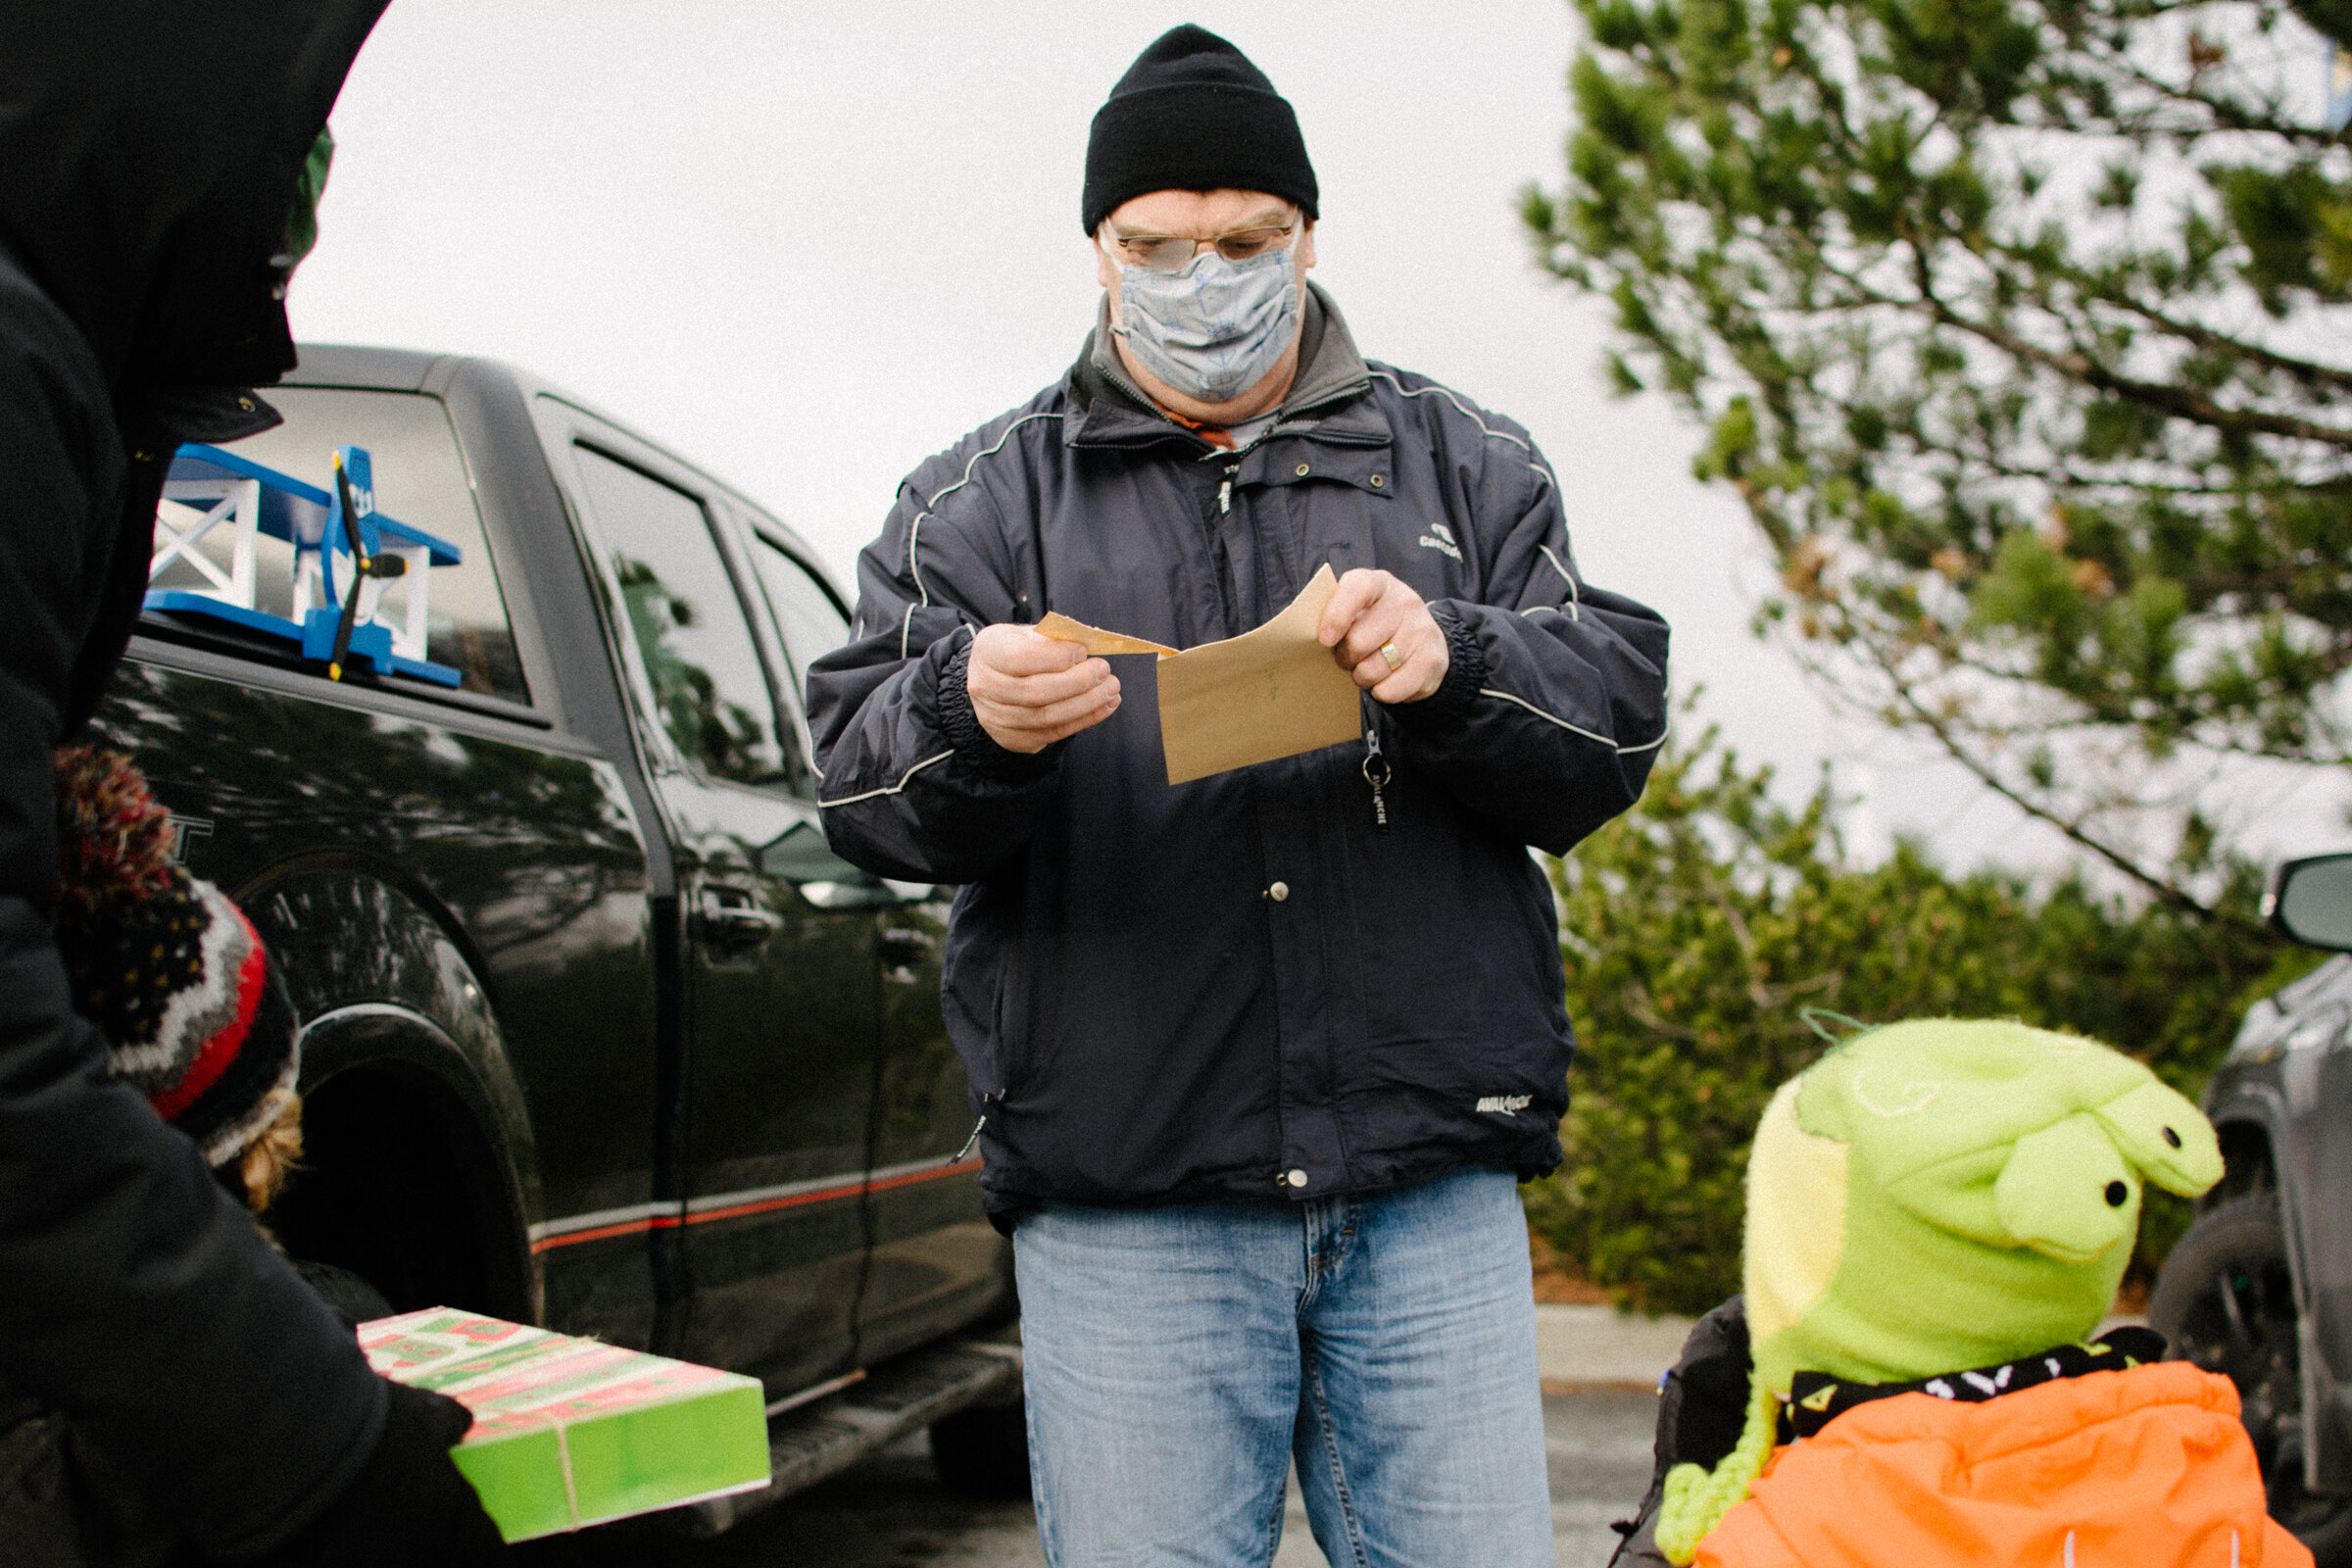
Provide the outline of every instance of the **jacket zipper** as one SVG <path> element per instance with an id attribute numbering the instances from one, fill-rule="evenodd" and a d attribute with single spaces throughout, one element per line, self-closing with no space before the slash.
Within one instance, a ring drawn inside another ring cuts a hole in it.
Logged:
<path id="1" fill-rule="evenodd" d="M 982 1135 L 987 1125 L 991 1108 L 1001 1105 L 1004 1100 L 1004 1090 L 985 1092 L 980 1096 L 982 1111 L 967 1141 L 947 1163 L 957 1164 L 968 1158 L 977 1149 Z"/>
<path id="2" fill-rule="evenodd" d="M 984 1113 L 979 1119 L 966 1143 L 946 1162 L 951 1165 L 962 1163 L 977 1149 L 982 1132 L 986 1125 L 987 1117 Z"/>
<path id="3" fill-rule="evenodd" d="M 1366 711 L 1365 743 L 1366 753 L 1360 769 L 1370 788 L 1375 831 L 1385 835 L 1390 831 L 1390 817 L 1385 799 L 1385 787 L 1393 777 L 1393 771 L 1380 744 L 1377 716 Z"/>
<path id="4" fill-rule="evenodd" d="M 1216 497 L 1212 513 L 1204 521 L 1210 544 L 1226 633 L 1230 637 L 1245 629 L 1238 624 L 1236 611 L 1237 593 L 1226 538 L 1218 518 L 1230 514 L 1233 476 L 1238 470 L 1238 463 L 1225 466 L 1224 477 Z"/>

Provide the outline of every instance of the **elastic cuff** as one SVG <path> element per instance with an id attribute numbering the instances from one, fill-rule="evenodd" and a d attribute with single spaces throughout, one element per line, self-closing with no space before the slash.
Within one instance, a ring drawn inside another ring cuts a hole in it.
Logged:
<path id="1" fill-rule="evenodd" d="M 1033 755 L 1016 754 L 999 744 L 981 724 L 971 705 L 966 681 L 972 643 L 967 639 L 950 655 L 938 680 L 938 712 L 943 733 L 961 760 L 986 775 L 1008 782 L 1024 782 L 1051 772 L 1055 764 L 1058 743 Z"/>
<path id="2" fill-rule="evenodd" d="M 1489 670 L 1478 635 L 1449 605 L 1435 602 L 1428 608 L 1448 642 L 1449 667 L 1439 689 L 1421 703 L 1401 705 L 1396 710 L 1400 716 L 1419 710 L 1421 715 L 1431 717 L 1452 717 L 1467 710 L 1487 681 Z"/>

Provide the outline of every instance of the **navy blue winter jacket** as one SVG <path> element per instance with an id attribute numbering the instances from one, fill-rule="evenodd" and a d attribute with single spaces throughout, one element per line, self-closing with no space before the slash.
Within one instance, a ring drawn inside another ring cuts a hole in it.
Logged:
<path id="1" fill-rule="evenodd" d="M 1522 429 L 1432 381 L 1361 360 L 1330 300 L 1310 289 L 1299 378 L 1275 426 L 1245 452 L 1220 451 L 1150 409 L 1094 338 L 1063 380 L 921 466 L 904 485 L 880 539 L 862 554 L 854 641 L 814 664 L 809 679 L 827 834 L 842 856 L 889 877 L 958 883 L 946 958 L 945 1014 L 974 1093 L 989 1203 L 1001 1222 L 1036 1200 L 1109 1202 L 1325 1197 L 1487 1165 L 1536 1173 L 1555 1166 L 1571 1051 L 1552 896 L 1528 845 L 1560 854 L 1637 800 L 1665 731 L 1667 627 L 1653 612 L 1577 578 L 1556 478 Z M 1450 639 L 1451 668 L 1440 692 L 1415 705 L 1364 703 L 1379 755 L 1357 742 L 1173 786 L 1165 781 L 1151 657 L 1119 658 L 1124 703 L 1109 719 L 1029 758 L 1002 750 L 977 723 L 962 680 L 974 629 L 1055 612 L 1181 649 L 1242 633 L 1280 611 L 1321 564 L 1390 570 L 1423 594 Z M 1378 823 L 1366 763 L 1391 769 Z"/>

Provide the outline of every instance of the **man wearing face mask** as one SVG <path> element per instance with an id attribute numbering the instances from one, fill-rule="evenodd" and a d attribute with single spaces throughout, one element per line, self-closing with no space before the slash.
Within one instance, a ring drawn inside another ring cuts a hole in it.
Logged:
<path id="1" fill-rule="evenodd" d="M 1665 730 L 1666 627 L 1655 613 L 1577 576 L 1553 471 L 1521 428 L 1437 382 L 1361 358 L 1334 301 L 1312 284 L 1319 191 L 1292 107 L 1231 43 L 1181 25 L 1143 52 L 1093 122 L 1081 207 L 1103 305 L 1075 365 L 1058 382 L 916 469 L 861 566 L 855 640 L 810 672 L 827 830 L 837 851 L 884 875 L 960 884 L 948 942 L 945 1010 L 971 1085 L 990 1215 L 1015 1238 L 1034 1491 L 1051 1564 L 1266 1564 L 1295 1455 L 1316 1538 L 1334 1561 L 1511 1568 L 1553 1560 L 1520 1178 L 1556 1166 L 1570 1050 L 1552 896 L 1527 846 L 1559 854 L 1637 800 Z M 1247 632 L 1282 609 L 1326 563 L 1340 575 L 1319 635 L 1364 694 L 1362 741 L 1169 786 L 1147 660 L 1105 661 L 1031 629 L 1050 611 L 1182 649 Z"/>

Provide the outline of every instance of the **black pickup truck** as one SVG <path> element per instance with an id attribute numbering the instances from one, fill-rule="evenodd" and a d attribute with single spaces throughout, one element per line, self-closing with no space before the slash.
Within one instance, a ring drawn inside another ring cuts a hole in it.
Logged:
<path id="1" fill-rule="evenodd" d="M 666 450 L 517 370 L 482 359 L 305 346 L 298 370 L 269 395 L 284 424 L 209 455 L 184 448 L 161 512 L 148 610 L 99 720 L 100 739 L 133 754 L 175 819 L 180 858 L 241 903 L 281 962 L 303 1024 L 306 1168 L 271 1217 L 288 1253 L 356 1271 L 400 1310 L 444 1302 L 759 1375 L 775 1402 L 779 1494 L 924 1423 L 947 1463 L 1015 1435 L 978 1415 L 1005 1404 L 1017 1380 L 1007 1248 L 981 1215 L 967 1088 L 940 1017 L 938 959 L 948 890 L 882 882 L 825 850 L 800 693 L 808 662 L 847 638 L 845 603 L 789 528 Z M 335 608 L 354 572 L 329 520 L 339 448 L 373 469 L 360 512 L 413 541 L 408 578 L 367 583 L 363 618 L 399 642 L 403 659 L 347 657 L 342 680 L 270 626 Z"/>

